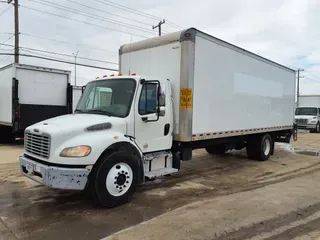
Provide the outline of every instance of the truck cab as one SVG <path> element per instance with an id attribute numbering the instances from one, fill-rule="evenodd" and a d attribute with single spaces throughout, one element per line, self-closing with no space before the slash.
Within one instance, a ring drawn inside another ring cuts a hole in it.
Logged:
<path id="1" fill-rule="evenodd" d="M 301 129 L 305 129 L 310 130 L 314 132 L 320 132 L 320 108 L 315 106 L 300 106 L 296 108 L 295 113 L 295 121 L 297 125 L 297 127 Z"/>
<path id="2" fill-rule="evenodd" d="M 172 145 L 173 118 L 170 82 L 166 79 L 162 79 L 155 77 L 131 76 L 120 76 L 97 80 L 88 83 L 80 99 L 74 114 L 65 115 L 40 122 L 27 128 L 25 132 L 25 152 L 20 158 L 21 170 L 24 175 L 38 182 L 54 188 L 81 190 L 87 188 L 98 189 L 95 193 L 95 197 L 100 204 L 110 206 L 118 205 L 129 197 L 138 184 L 149 178 L 177 172 L 179 164 L 174 162 L 171 151 Z"/>

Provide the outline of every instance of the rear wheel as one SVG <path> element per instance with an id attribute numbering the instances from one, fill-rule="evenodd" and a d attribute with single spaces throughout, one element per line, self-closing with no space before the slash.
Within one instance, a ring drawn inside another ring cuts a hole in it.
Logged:
<path id="1" fill-rule="evenodd" d="M 121 205 L 129 201 L 136 190 L 138 184 L 139 174 L 139 169 L 138 164 L 136 159 L 130 155 L 126 153 L 121 153 L 117 152 L 109 155 L 104 156 L 96 173 L 96 176 L 94 176 L 94 181 L 92 185 L 92 190 L 94 197 L 96 201 L 100 206 L 107 207 L 113 207 Z"/>
<path id="2" fill-rule="evenodd" d="M 315 132 L 318 133 L 320 132 L 320 123 L 318 122 L 315 129 Z"/>
<path id="3" fill-rule="evenodd" d="M 250 138 L 247 143 L 247 154 L 250 159 L 258 160 L 260 161 L 264 161 L 268 160 L 270 156 L 273 152 L 273 142 L 271 136 L 268 134 L 258 136 Z"/>
<path id="4" fill-rule="evenodd" d="M 218 144 L 220 145 L 215 145 L 207 147 L 206 146 L 206 151 L 211 154 L 216 155 L 221 155 L 225 153 L 226 152 L 226 148 L 225 144 Z"/>

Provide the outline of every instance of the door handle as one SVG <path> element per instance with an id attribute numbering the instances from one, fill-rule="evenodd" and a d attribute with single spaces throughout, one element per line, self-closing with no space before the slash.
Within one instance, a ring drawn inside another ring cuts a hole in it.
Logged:
<path id="1" fill-rule="evenodd" d="M 148 117 L 142 117 L 141 119 L 143 122 L 147 122 L 148 121 Z"/>
<path id="2" fill-rule="evenodd" d="M 169 132 L 170 128 L 170 124 L 165 124 L 164 129 L 164 136 L 167 136 Z"/>

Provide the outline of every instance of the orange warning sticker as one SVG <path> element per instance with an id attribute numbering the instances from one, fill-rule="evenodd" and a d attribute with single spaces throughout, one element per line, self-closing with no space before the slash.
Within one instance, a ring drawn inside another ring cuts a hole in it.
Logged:
<path id="1" fill-rule="evenodd" d="M 180 91 L 180 108 L 187 109 L 192 108 L 192 89 L 190 88 L 181 88 Z"/>

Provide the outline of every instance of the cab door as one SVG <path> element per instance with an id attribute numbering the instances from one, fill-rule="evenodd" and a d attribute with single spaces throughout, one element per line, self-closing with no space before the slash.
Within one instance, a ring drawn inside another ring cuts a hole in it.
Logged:
<path id="1" fill-rule="evenodd" d="M 141 81 L 139 85 L 135 110 L 135 140 L 140 149 L 145 153 L 170 149 L 172 144 L 172 136 L 173 120 L 171 108 L 171 95 L 169 81 L 160 82 L 156 80 L 154 81 Z"/>

